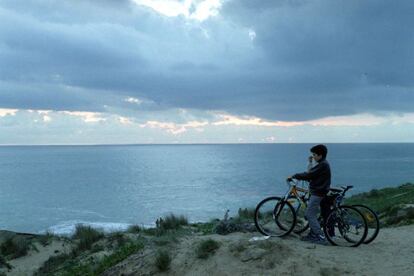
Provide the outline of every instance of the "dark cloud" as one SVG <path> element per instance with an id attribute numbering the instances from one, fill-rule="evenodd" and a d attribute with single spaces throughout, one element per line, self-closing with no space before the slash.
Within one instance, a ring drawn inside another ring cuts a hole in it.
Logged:
<path id="1" fill-rule="evenodd" d="M 412 23 L 414 4 L 410 1 L 321 1 L 255 1 L 226 1 L 219 16 L 200 23 L 186 21 L 183 17 L 168 18 L 128 1 L 50 1 L 1 1 L 0 6 L 0 97 L 1 107 L 41 109 L 99 111 L 106 105 L 121 108 L 139 108 L 124 104 L 121 98 L 130 96 L 147 99 L 155 103 L 151 108 L 173 107 L 206 110 L 221 110 L 236 114 L 257 116 L 277 120 L 304 120 L 336 115 L 345 115 L 363 112 L 412 111 L 410 104 L 414 99 L 414 65 Z M 256 34 L 254 38 L 249 37 L 249 31 Z"/>

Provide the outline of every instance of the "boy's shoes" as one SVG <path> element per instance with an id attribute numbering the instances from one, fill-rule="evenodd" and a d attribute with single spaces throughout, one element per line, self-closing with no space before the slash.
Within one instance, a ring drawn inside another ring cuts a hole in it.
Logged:
<path id="1" fill-rule="evenodd" d="M 311 233 L 307 234 L 307 235 L 300 238 L 301 241 L 310 241 L 316 238 L 318 236 L 314 235 L 316 234 Z"/>
<path id="2" fill-rule="evenodd" d="M 320 237 L 316 237 L 314 240 L 310 240 L 311 243 L 313 243 L 321 245 L 328 245 L 328 242 L 324 236 L 318 236 Z"/>
<path id="3" fill-rule="evenodd" d="M 301 238 L 302 241 L 305 241 L 317 244 L 323 245 L 327 245 L 328 243 L 326 239 L 323 235 L 317 235 L 310 233 L 308 235 Z"/>

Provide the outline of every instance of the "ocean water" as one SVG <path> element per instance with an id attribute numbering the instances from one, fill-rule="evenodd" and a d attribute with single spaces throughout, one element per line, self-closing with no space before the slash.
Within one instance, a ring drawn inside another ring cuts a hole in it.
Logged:
<path id="1" fill-rule="evenodd" d="M 235 144 L 231 145 L 139 145 L 117 146 L 10 146 L 0 147 L 0 229 L 37 233 L 48 230 L 60 234 L 69 234 L 77 223 L 86 223 L 109 231 L 123 229 L 132 224 L 153 225 L 157 218 L 171 213 L 186 215 L 190 221 L 207 221 L 212 218 L 222 217 L 227 209 L 235 216 L 239 207 L 254 207 L 263 197 L 283 194 L 287 188 L 284 179 L 293 173 L 305 171 L 307 158 L 311 144 Z M 329 152 L 328 157 L 333 175 L 333 186 L 354 185 L 352 193 L 356 193 L 389 186 L 397 186 L 407 182 L 414 182 L 414 144 L 328 144 Z"/>

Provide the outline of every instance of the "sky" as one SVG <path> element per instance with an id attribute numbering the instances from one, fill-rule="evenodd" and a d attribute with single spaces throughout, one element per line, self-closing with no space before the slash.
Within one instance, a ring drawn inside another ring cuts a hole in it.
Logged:
<path id="1" fill-rule="evenodd" d="M 349 142 L 414 142 L 414 39 L 413 30 L 414 2 L 410 0 L 389 1 L 381 0 L 96 0 L 0 0 L 0 145 L 68 144 L 235 143 L 326 143 Z"/>

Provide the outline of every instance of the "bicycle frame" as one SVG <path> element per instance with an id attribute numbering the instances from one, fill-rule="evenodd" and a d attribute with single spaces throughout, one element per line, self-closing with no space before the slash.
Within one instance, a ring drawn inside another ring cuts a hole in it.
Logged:
<path id="1" fill-rule="evenodd" d="M 289 188 L 285 195 L 283 197 L 284 201 L 288 201 L 289 203 L 293 203 L 288 199 L 293 197 L 297 199 L 298 199 L 299 203 L 298 208 L 297 206 L 296 211 L 300 209 L 301 205 L 302 204 L 306 204 L 306 197 L 309 196 L 309 190 L 305 188 L 301 187 L 298 186 L 299 181 L 295 181 L 291 180 L 293 181 L 287 181 L 287 184 Z"/>

